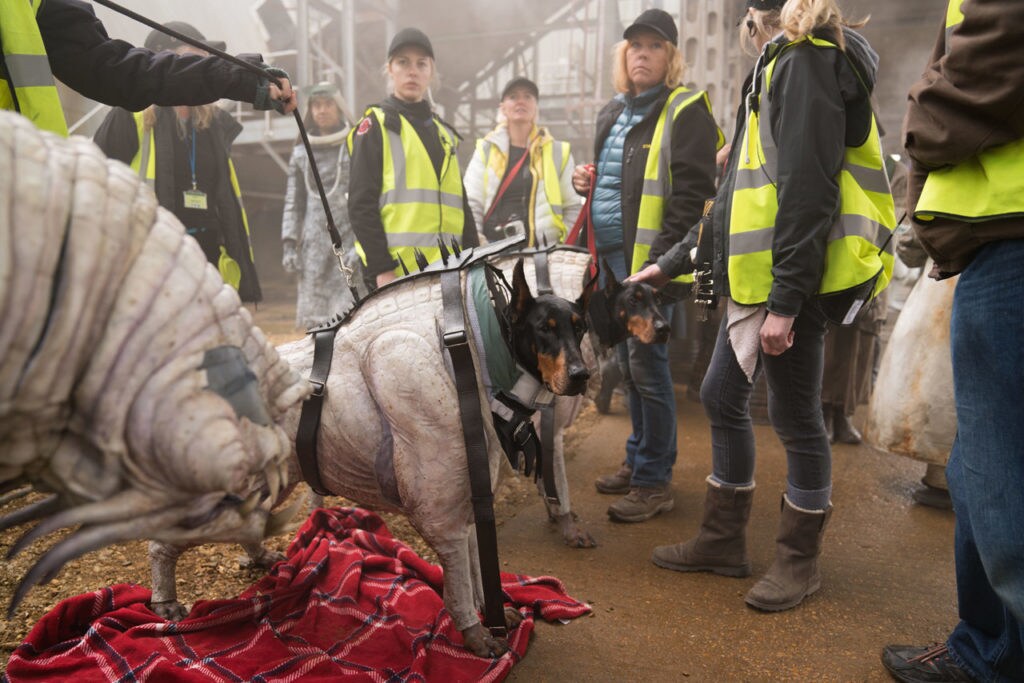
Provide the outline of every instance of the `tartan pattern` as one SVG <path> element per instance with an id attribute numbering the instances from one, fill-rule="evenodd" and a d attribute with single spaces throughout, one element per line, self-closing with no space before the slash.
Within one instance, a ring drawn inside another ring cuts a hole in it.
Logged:
<path id="1" fill-rule="evenodd" d="M 443 571 L 391 536 L 380 516 L 358 508 L 317 509 L 303 525 L 287 551 L 287 559 L 235 599 L 198 601 L 187 618 L 177 623 L 162 620 L 146 607 L 151 593 L 141 586 L 121 584 L 64 600 L 40 620 L 10 658 L 3 682 L 52 681 L 131 683 L 146 681 L 251 681 L 259 683 L 340 679 L 386 683 L 405 681 L 501 681 L 525 654 L 536 613 L 549 621 L 571 619 L 588 613 L 591 607 L 568 596 L 562 583 L 554 578 L 502 574 L 506 600 L 526 616 L 522 624 L 509 633 L 510 652 L 495 660 L 477 658 L 465 649 L 440 597 Z"/>

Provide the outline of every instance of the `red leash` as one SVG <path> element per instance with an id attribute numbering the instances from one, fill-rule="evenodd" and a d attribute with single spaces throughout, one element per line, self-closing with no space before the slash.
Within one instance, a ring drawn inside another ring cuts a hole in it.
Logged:
<path id="1" fill-rule="evenodd" d="M 564 243 L 575 246 L 580 246 L 579 241 L 580 236 L 584 229 L 586 230 L 587 248 L 591 255 L 591 261 L 589 273 L 591 278 L 597 275 L 598 267 L 598 260 L 592 215 L 592 202 L 596 181 L 596 175 L 592 169 L 590 174 L 591 180 L 587 195 L 586 202 Z"/>

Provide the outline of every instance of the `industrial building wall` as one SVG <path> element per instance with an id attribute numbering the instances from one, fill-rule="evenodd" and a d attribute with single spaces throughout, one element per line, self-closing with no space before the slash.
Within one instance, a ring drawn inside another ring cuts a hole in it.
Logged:
<path id="1" fill-rule="evenodd" d="M 589 6 L 576 0 L 572 15 L 561 21 L 558 29 L 515 58 L 548 90 L 541 114 L 557 125 L 555 133 L 573 141 L 578 161 L 585 162 L 592 154 L 592 124 L 586 122 L 612 94 L 609 83 L 610 46 L 620 38 L 622 29 L 645 7 L 658 6 L 678 17 L 683 55 L 690 67 L 687 78 L 691 86 L 709 90 L 718 124 L 731 136 L 741 82 L 754 60 L 739 50 L 737 24 L 745 9 L 745 0 L 590 0 Z M 451 106 L 461 85 L 494 57 L 487 50 L 499 53 L 518 40 L 517 32 L 526 35 L 570 2 L 519 2 L 498 7 L 485 0 L 465 0 L 467 12 L 455 12 L 451 3 L 392 0 L 325 0 L 322 6 L 339 8 L 355 1 L 359 25 L 355 40 L 357 67 L 355 112 L 385 93 L 380 69 L 386 50 L 387 32 L 415 23 L 433 37 L 443 78 L 437 99 Z M 854 18 L 871 17 L 863 32 L 882 57 L 875 97 L 879 119 L 887 134 L 884 144 L 889 153 L 901 153 L 899 134 L 908 88 L 920 74 L 942 22 L 946 0 L 840 0 L 845 13 Z M 274 131 L 257 127 L 236 146 L 235 155 L 253 223 L 259 265 L 276 268 L 284 174 L 267 153 L 268 145 L 286 159 L 295 138 L 291 121 L 272 118 Z M 264 51 L 283 48 L 275 34 L 287 35 L 285 23 L 261 21 L 254 0 L 229 0 L 211 5 L 204 0 L 140 0 L 132 6 L 160 21 L 185 18 L 213 39 L 226 39 L 229 51 Z M 149 30 L 98 6 L 97 13 L 107 24 L 111 35 L 141 44 Z M 66 100 L 73 121 L 92 105 L 69 95 Z M 603 16 L 606 28 L 585 34 L 580 21 L 598 21 Z M 545 55 L 555 54 L 551 42 L 565 44 L 564 53 L 544 64 Z M 464 152 L 468 154 L 478 130 L 465 130 Z M 489 103 L 498 84 L 488 83 L 482 87 Z M 282 11 L 293 11 L 297 0 L 281 0 Z M 482 110 L 488 123 L 493 120 L 492 104 Z M 555 92 L 561 84 L 567 93 Z M 500 80 L 511 72 L 502 70 Z"/>

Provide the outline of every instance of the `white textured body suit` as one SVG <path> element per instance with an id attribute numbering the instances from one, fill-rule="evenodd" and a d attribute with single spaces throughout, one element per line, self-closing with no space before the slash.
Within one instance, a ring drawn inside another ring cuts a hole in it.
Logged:
<path id="1" fill-rule="evenodd" d="M 63 139 L 40 132 L 21 116 L 0 112 L 0 444 L 0 489 L 9 490 L 26 482 L 57 495 L 42 504 L 20 511 L 14 522 L 44 518 L 29 539 L 63 526 L 83 526 L 40 559 L 15 597 L 15 603 L 34 582 L 51 577 L 65 561 L 106 544 L 145 537 L 175 543 L 215 541 L 256 542 L 265 534 L 269 511 L 284 483 L 290 444 L 285 432 L 273 423 L 308 394 L 308 386 L 277 354 L 241 307 L 235 291 L 226 286 L 173 215 L 159 208 L 154 194 L 124 165 L 107 160 L 93 144 L 81 138 Z"/>
<path id="2" fill-rule="evenodd" d="M 476 609 L 483 604 L 466 457 L 455 385 L 442 348 L 443 310 L 439 276 L 414 277 L 391 285 L 363 304 L 337 333 L 319 437 L 319 468 L 324 485 L 332 492 L 371 506 L 396 507 L 382 492 L 377 465 L 379 454 L 389 451 L 402 510 L 430 546 L 436 551 L 444 570 L 444 601 L 459 631 L 480 624 Z M 589 260 L 587 253 L 557 252 L 551 256 L 564 262 L 552 268 L 554 293 L 574 300 L 579 294 Z M 303 376 L 308 376 L 314 356 L 311 337 L 277 349 Z M 490 420 L 484 422 L 493 487 L 505 458 Z M 300 412 L 293 410 L 281 424 L 288 433 L 294 436 Z M 489 416 L 490 407 L 478 374 L 482 413 Z M 526 259 L 526 276 L 533 283 L 532 262 Z M 475 363 L 480 367 L 475 342 L 471 343 Z"/>

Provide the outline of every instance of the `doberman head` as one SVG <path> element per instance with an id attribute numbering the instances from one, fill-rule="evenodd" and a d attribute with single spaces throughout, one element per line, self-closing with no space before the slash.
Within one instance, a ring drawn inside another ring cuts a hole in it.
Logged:
<path id="1" fill-rule="evenodd" d="M 588 310 L 588 322 L 603 346 L 610 348 L 632 336 L 646 344 L 667 342 L 671 328 L 660 309 L 654 289 L 645 283 L 619 282 L 605 261 L 604 268 L 608 276 L 606 286 L 592 296 Z"/>
<path id="2" fill-rule="evenodd" d="M 584 393 L 590 374 L 580 352 L 580 343 L 587 330 L 585 313 L 589 296 L 585 294 L 574 302 L 549 294 L 533 296 L 525 279 L 522 258 L 514 267 L 511 300 L 505 312 L 513 354 L 520 365 L 540 380 L 555 395 L 577 395 Z"/>

